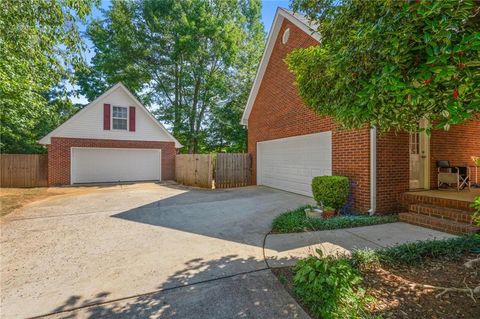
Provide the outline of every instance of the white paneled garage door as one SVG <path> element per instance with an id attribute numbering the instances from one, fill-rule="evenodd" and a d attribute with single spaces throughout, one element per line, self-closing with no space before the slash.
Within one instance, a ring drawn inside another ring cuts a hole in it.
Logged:
<path id="1" fill-rule="evenodd" d="M 71 171 L 72 183 L 85 183 L 108 182 L 132 181 L 161 180 L 161 150 L 157 149 L 129 149 L 107 148 L 74 148 L 71 149 Z"/>
<path id="2" fill-rule="evenodd" d="M 331 131 L 319 133 L 292 137 L 260 142 L 257 143 L 257 184 L 263 185 L 288 191 L 312 197 L 311 186 L 312 177 L 326 175 L 331 175 L 332 169 L 332 133 Z"/>

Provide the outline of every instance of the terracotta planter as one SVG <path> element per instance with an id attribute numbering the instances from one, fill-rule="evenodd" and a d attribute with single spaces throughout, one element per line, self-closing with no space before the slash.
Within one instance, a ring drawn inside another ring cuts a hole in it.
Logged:
<path id="1" fill-rule="evenodd" d="M 335 216 L 335 210 L 327 210 L 329 211 L 324 211 L 322 215 L 323 218 L 327 218 Z"/>

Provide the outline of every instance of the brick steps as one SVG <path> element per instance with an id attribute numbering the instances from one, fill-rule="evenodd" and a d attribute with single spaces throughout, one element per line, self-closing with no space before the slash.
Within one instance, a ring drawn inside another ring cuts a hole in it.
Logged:
<path id="1" fill-rule="evenodd" d="M 473 212 L 452 208 L 438 206 L 427 204 L 412 204 L 408 206 L 410 212 L 429 216 L 456 221 L 457 222 L 472 224 L 472 218 Z"/>
<path id="2" fill-rule="evenodd" d="M 406 222 L 417 225 L 437 230 L 455 234 L 470 234 L 480 232 L 480 227 L 473 225 L 472 217 L 474 213 L 474 209 L 470 206 L 472 202 L 451 198 L 444 198 L 425 195 L 420 192 L 409 192 L 401 194 L 400 199 L 404 212 L 399 214 L 400 220 Z"/>
<path id="3" fill-rule="evenodd" d="M 407 212 L 401 213 L 399 215 L 400 220 L 409 223 L 424 227 L 459 235 L 466 234 L 471 234 L 479 232 L 480 228 L 470 224 L 437 217 L 430 216 L 422 214 L 411 212 Z"/>
<path id="4" fill-rule="evenodd" d="M 474 210 L 471 206 L 470 208 L 471 202 L 454 199 L 440 198 L 438 197 L 422 195 L 418 193 L 407 193 L 400 194 L 400 202 L 403 204 L 404 208 L 408 208 L 408 205 L 415 204 L 421 204 L 439 206 L 441 207 L 457 209 L 469 212 L 474 212 Z"/>

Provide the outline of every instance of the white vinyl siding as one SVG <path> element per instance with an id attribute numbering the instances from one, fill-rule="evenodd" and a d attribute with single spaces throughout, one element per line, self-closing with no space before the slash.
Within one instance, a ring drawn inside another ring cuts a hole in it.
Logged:
<path id="1" fill-rule="evenodd" d="M 96 139 L 129 140 L 154 141 L 164 141 L 171 142 L 173 138 L 160 129 L 157 123 L 152 120 L 149 115 L 138 107 L 136 109 L 136 113 L 135 117 L 136 125 L 135 132 L 124 130 L 114 130 L 116 129 L 106 130 L 103 129 L 103 113 L 104 109 L 103 104 L 109 104 L 113 106 L 135 106 L 136 104 L 123 89 L 119 87 L 111 93 L 98 101 L 90 108 L 75 117 L 73 121 L 68 122 L 57 132 L 52 136 L 57 137 L 81 138 Z"/>
<path id="2" fill-rule="evenodd" d="M 157 181 L 161 180 L 161 150 L 157 149 L 131 149 L 109 148 L 79 148 L 75 147 L 71 149 L 71 184 L 82 183 L 119 182 L 128 181 L 142 181 L 153 180 Z"/>
<path id="3" fill-rule="evenodd" d="M 312 197 L 311 186 L 312 177 L 332 174 L 332 133 L 329 131 L 320 133 L 285 138 L 260 142 L 257 143 L 257 184 L 280 189 Z"/>

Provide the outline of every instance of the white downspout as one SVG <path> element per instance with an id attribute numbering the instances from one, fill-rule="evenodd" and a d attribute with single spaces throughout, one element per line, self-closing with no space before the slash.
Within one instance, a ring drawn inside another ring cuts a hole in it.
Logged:
<path id="1" fill-rule="evenodd" d="M 369 214 L 374 215 L 376 211 L 376 175 L 377 147 L 376 149 L 377 141 L 377 129 L 374 127 L 370 129 L 370 205 Z"/>

